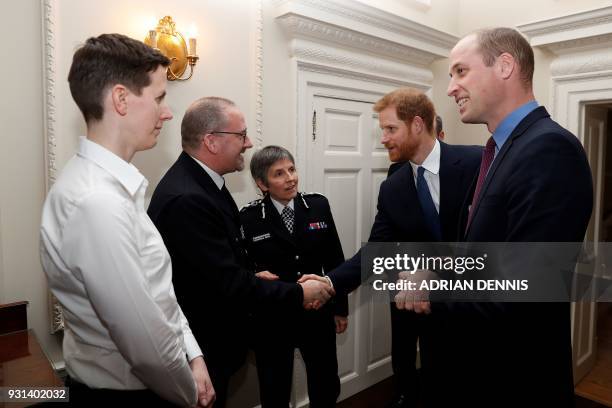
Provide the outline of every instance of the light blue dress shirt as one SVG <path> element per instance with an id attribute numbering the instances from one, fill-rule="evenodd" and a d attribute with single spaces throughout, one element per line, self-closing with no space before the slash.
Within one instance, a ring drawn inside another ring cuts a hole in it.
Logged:
<path id="1" fill-rule="evenodd" d="M 518 125 L 525 117 L 539 106 L 537 101 L 533 100 L 521 106 L 506 116 L 498 126 L 492 135 L 493 138 L 496 144 L 495 153 L 495 158 L 511 134 Z"/>

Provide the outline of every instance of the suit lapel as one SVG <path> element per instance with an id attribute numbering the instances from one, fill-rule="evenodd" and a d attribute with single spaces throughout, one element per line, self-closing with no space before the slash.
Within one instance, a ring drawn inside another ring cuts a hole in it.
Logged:
<path id="1" fill-rule="evenodd" d="M 440 211 L 440 222 L 443 238 L 449 236 L 444 233 L 449 230 L 457 227 L 451 220 L 455 218 L 453 209 L 462 203 L 458 203 L 458 200 L 461 200 L 461 194 L 466 192 L 461 191 L 463 173 L 463 169 L 460 165 L 462 160 L 454 153 L 449 146 L 442 142 L 439 143 L 441 147 L 439 176 L 440 186 L 440 201 L 439 205 Z"/>
<path id="2" fill-rule="evenodd" d="M 179 159 L 187 170 L 208 195 L 214 199 L 218 203 L 218 207 L 231 219 L 239 224 L 239 214 L 236 204 L 228 190 L 224 187 L 220 190 L 206 171 L 192 158 L 187 153 L 182 152 Z"/>
<path id="3" fill-rule="evenodd" d="M 507 154 L 510 150 L 515 140 L 525 133 L 533 124 L 539 120 L 550 116 L 544 107 L 540 106 L 526 116 L 516 127 L 510 135 L 495 158 L 488 172 L 477 202 L 475 206 L 471 211 L 473 211 L 472 220 L 466 231 L 466 235 L 467 235 L 476 216 L 483 198 L 486 194 L 488 188 L 494 178 L 496 172 L 503 162 Z"/>
<path id="4" fill-rule="evenodd" d="M 237 206 L 231 194 L 224 184 L 221 190 L 219 190 L 224 206 L 222 207 L 227 214 L 239 222 L 239 211 Z"/>

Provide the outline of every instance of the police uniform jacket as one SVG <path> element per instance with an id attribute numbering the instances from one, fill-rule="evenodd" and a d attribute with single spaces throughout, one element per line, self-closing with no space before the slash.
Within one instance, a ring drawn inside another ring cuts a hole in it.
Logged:
<path id="1" fill-rule="evenodd" d="M 330 271 L 345 261 L 343 252 L 328 201 L 323 195 L 315 193 L 299 193 L 294 199 L 294 213 L 295 217 L 293 234 L 289 233 L 280 215 L 269 197 L 254 201 L 242 208 L 240 213 L 246 248 L 250 258 L 255 264 L 255 271 L 269 271 L 279 276 L 281 281 L 296 282 L 303 274 L 312 274 L 321 275 Z M 334 304 L 334 315 L 348 316 L 347 296 L 335 297 Z"/>

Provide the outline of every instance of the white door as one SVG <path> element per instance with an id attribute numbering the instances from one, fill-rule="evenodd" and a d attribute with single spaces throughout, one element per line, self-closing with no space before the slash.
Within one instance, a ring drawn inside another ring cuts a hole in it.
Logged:
<path id="1" fill-rule="evenodd" d="M 389 163 L 386 149 L 381 145 L 377 114 L 372 111 L 372 102 L 366 102 L 322 96 L 315 93 L 312 100 L 311 133 L 306 146 L 307 187 L 328 197 L 346 258 L 353 256 L 368 238 L 376 211 L 377 196 L 380 184 L 385 179 Z M 349 330 L 338 338 L 339 373 L 342 385 L 342 390 L 339 400 L 344 399 L 374 384 L 391 375 L 390 352 L 390 327 L 389 302 L 385 294 L 377 293 L 378 297 L 364 287 L 349 295 Z"/>
<path id="2" fill-rule="evenodd" d="M 606 140 L 605 136 L 607 117 L 607 108 L 600 106 L 590 105 L 585 107 L 584 146 L 588 156 L 592 172 L 594 188 L 594 206 L 592 216 L 587 231 L 585 241 L 593 243 L 592 247 L 593 251 L 587 255 L 591 257 L 597 257 L 597 245 L 601 236 L 603 189 L 604 185 Z M 572 335 L 574 374 L 574 383 L 578 383 L 594 366 L 596 355 L 596 328 L 597 304 L 585 297 L 585 301 L 572 303 Z M 594 296 L 598 288 L 592 287 L 589 292 Z M 588 271 L 584 273 L 593 273 Z"/>

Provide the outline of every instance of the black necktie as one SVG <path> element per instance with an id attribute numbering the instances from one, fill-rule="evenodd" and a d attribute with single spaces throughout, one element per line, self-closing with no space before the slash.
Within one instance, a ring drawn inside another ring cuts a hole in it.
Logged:
<path id="1" fill-rule="evenodd" d="M 426 223 L 428 227 L 437 241 L 441 241 L 441 232 L 439 216 L 434 203 L 424 176 L 425 169 L 420 165 L 417 169 L 417 193 L 425 218 Z"/>
<path id="2" fill-rule="evenodd" d="M 281 217 L 287 229 L 291 234 L 293 233 L 294 223 L 294 210 L 292 209 L 288 206 L 287 206 L 282 210 L 281 215 Z"/>

